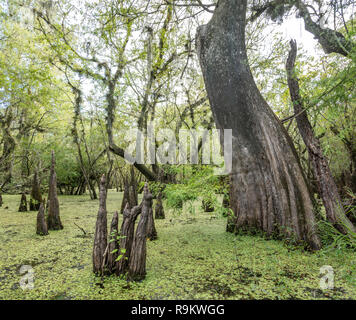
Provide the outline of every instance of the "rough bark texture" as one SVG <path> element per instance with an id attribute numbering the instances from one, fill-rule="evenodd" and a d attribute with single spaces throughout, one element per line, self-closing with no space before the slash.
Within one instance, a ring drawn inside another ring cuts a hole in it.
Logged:
<path id="1" fill-rule="evenodd" d="M 49 190 L 47 204 L 48 211 L 47 222 L 48 230 L 59 230 L 63 229 L 63 226 L 61 222 L 60 216 L 59 203 L 57 193 L 57 184 L 55 168 L 55 164 L 54 151 L 52 151 L 52 160 L 50 174 L 49 186 Z"/>
<path id="2" fill-rule="evenodd" d="M 319 140 L 314 134 L 313 129 L 310 123 L 306 112 L 303 105 L 302 99 L 300 95 L 299 84 L 295 74 L 294 69 L 297 51 L 297 46 L 295 40 L 290 40 L 291 49 L 287 61 L 286 66 L 288 78 L 288 83 L 291 99 L 293 103 L 296 120 L 299 131 L 307 148 L 318 190 L 318 192 L 324 204 L 327 219 L 342 233 L 351 235 L 356 233 L 356 229 L 346 216 L 344 211 L 342 202 L 336 185 L 331 173 L 328 162 L 323 153 Z"/>
<path id="3" fill-rule="evenodd" d="M 99 190 L 99 208 L 97 216 L 95 232 L 94 240 L 93 253 L 92 257 L 93 259 L 93 272 L 98 274 L 102 274 L 104 261 L 105 257 L 105 251 L 109 249 L 107 249 L 107 220 L 106 199 L 107 195 L 105 174 L 103 174 L 100 181 Z"/>
<path id="4" fill-rule="evenodd" d="M 48 231 L 47 224 L 45 220 L 45 216 L 44 211 L 45 211 L 43 203 L 40 203 L 39 212 L 38 210 L 37 219 L 36 230 L 36 234 L 43 236 L 48 235 Z"/>
<path id="5" fill-rule="evenodd" d="M 162 200 L 162 192 L 159 192 L 157 197 L 155 209 L 155 219 L 165 219 L 165 215 Z"/>
<path id="6" fill-rule="evenodd" d="M 42 198 L 39 180 L 38 177 L 38 173 L 39 172 L 35 171 L 33 180 L 31 193 L 30 202 L 30 211 L 35 211 L 39 210 L 40 206 L 42 202 Z"/>
<path id="7" fill-rule="evenodd" d="M 147 231 L 148 219 L 150 212 L 152 209 L 152 194 L 149 192 L 147 182 L 144 188 L 144 190 L 142 209 L 140 220 L 137 227 L 135 236 L 131 251 L 130 259 L 129 264 L 129 268 L 128 279 L 137 281 L 144 279 L 146 274 L 146 251 Z"/>
<path id="8" fill-rule="evenodd" d="M 19 210 L 17 211 L 22 212 L 26 212 L 27 210 L 27 201 L 25 193 L 22 193 L 21 199 L 20 202 Z"/>
<path id="9" fill-rule="evenodd" d="M 120 213 L 123 214 L 127 204 L 129 204 L 129 189 L 130 187 L 126 177 L 125 176 L 123 183 L 124 185 L 123 198 L 122 200 Z M 130 209 L 130 204 L 129 207 Z"/>
<path id="10" fill-rule="evenodd" d="M 116 260 L 119 254 L 118 249 L 119 251 L 119 240 L 117 239 L 118 235 L 118 224 L 119 220 L 117 211 L 115 211 L 111 223 L 109 238 L 108 251 L 107 268 L 109 273 L 111 274 L 115 272 L 116 266 L 117 265 Z"/>
<path id="11" fill-rule="evenodd" d="M 152 240 L 156 240 L 158 238 L 157 233 L 155 226 L 155 224 L 153 214 L 152 204 L 151 203 L 151 207 L 149 211 L 147 225 L 147 238 L 152 241 Z"/>
<path id="12" fill-rule="evenodd" d="M 137 199 L 138 195 L 136 189 L 135 191 L 135 186 L 131 185 L 129 187 L 129 202 L 130 208 L 132 208 L 138 204 L 138 197 Z"/>
<path id="13" fill-rule="evenodd" d="M 133 207 L 138 205 L 138 198 L 137 181 L 134 172 L 134 168 L 132 165 L 130 168 L 130 174 L 131 178 L 129 192 L 129 196 L 130 208 L 134 208 Z"/>
<path id="14" fill-rule="evenodd" d="M 123 275 L 128 272 L 129 264 L 134 237 L 135 222 L 137 218 L 138 214 L 140 214 L 142 209 L 142 202 L 140 205 L 135 207 L 130 210 L 128 203 L 123 213 L 123 221 L 120 232 L 120 242 L 119 246 L 120 254 L 123 254 L 123 257 L 117 262 L 116 271 L 116 275 Z M 124 250 L 124 253 L 120 252 Z"/>
<path id="15" fill-rule="evenodd" d="M 234 229 L 262 230 L 268 235 L 292 237 L 296 241 L 306 241 L 312 249 L 319 249 L 321 245 L 317 232 L 310 193 L 292 142 L 285 129 L 261 95 L 255 83 L 248 64 L 245 42 L 246 0 L 220 0 L 211 20 L 207 25 L 199 27 L 197 34 L 197 50 L 212 111 L 218 129 L 232 129 L 232 171 L 230 175 L 230 204 L 234 214 L 233 221 Z"/>

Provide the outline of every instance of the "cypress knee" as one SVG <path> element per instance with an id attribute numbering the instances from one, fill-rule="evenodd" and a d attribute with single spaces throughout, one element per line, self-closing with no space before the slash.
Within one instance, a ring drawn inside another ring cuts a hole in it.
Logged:
<path id="1" fill-rule="evenodd" d="M 155 226 L 155 224 L 153 216 L 153 213 L 152 204 L 149 210 L 147 225 L 147 238 L 152 241 L 152 240 L 156 240 L 158 238 L 157 233 Z"/>
<path id="2" fill-rule="evenodd" d="M 120 213 L 123 214 L 124 212 L 125 207 L 126 209 L 126 204 L 130 203 L 129 202 L 129 184 L 126 177 L 124 179 L 124 186 L 123 197 L 121 207 Z"/>
<path id="3" fill-rule="evenodd" d="M 162 192 L 159 192 L 157 197 L 155 209 L 155 218 L 158 219 L 165 219 L 165 215 L 162 200 Z"/>
<path id="4" fill-rule="evenodd" d="M 137 227 L 135 236 L 131 252 L 129 264 L 129 270 L 128 279 L 136 281 L 144 279 L 146 274 L 146 246 L 148 219 L 152 205 L 152 194 L 149 192 L 147 182 L 144 188 L 143 202 L 141 215 L 140 220 Z"/>
<path id="5" fill-rule="evenodd" d="M 111 225 L 109 238 L 108 251 L 108 257 L 107 264 L 108 272 L 111 274 L 115 272 L 116 266 L 116 260 L 118 256 L 119 252 L 118 232 L 118 220 L 119 220 L 117 211 L 116 210 L 112 218 Z"/>
<path id="6" fill-rule="evenodd" d="M 51 230 L 59 230 L 63 229 L 63 225 L 62 225 L 60 217 L 59 204 L 57 193 L 57 187 L 56 173 L 54 172 L 51 178 L 50 187 L 49 197 L 47 202 L 48 208 L 48 214 L 47 221 L 48 229 Z"/>
<path id="7" fill-rule="evenodd" d="M 107 221 L 106 200 L 107 194 L 106 187 L 106 183 L 105 174 L 103 174 L 101 178 L 99 188 L 100 188 L 99 195 L 99 208 L 97 216 L 95 232 L 94 240 L 93 253 L 93 273 L 102 273 L 102 268 L 104 257 L 105 252 L 107 249 Z"/>
<path id="8" fill-rule="evenodd" d="M 22 212 L 26 212 L 27 210 L 27 201 L 25 193 L 22 193 L 21 199 L 20 202 L 19 210 L 17 211 Z"/>
<path id="9" fill-rule="evenodd" d="M 136 206 L 130 210 L 128 203 L 127 203 L 123 213 L 123 221 L 120 232 L 120 242 L 119 246 L 122 257 L 117 261 L 116 272 L 117 275 L 123 275 L 128 271 L 131 252 L 133 242 L 134 238 L 134 232 L 135 222 L 137 218 L 138 214 L 140 214 L 142 209 L 142 203 L 138 206 Z"/>
<path id="10" fill-rule="evenodd" d="M 43 203 L 40 203 L 39 211 L 38 212 L 37 217 L 36 234 L 43 236 L 48 235 L 48 231 L 47 224 L 45 220 L 45 216 L 44 211 L 45 211 Z"/>
<path id="11" fill-rule="evenodd" d="M 61 222 L 60 217 L 59 203 L 57 193 L 57 182 L 55 168 L 55 164 L 54 151 L 52 151 L 52 160 L 50 174 L 49 186 L 49 190 L 47 204 L 48 214 L 47 218 L 47 222 L 48 230 L 59 230 L 63 229 L 63 226 Z"/>
<path id="12" fill-rule="evenodd" d="M 30 198 L 30 211 L 35 211 L 39 210 L 42 199 L 41 193 L 39 180 L 37 171 L 35 171 L 33 180 L 31 193 Z"/>

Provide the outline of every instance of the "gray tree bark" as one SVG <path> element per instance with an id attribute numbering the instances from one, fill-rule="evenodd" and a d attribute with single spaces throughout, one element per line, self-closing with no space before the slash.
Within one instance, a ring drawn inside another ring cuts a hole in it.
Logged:
<path id="1" fill-rule="evenodd" d="M 48 231 L 47 224 L 45 220 L 45 216 L 44 211 L 45 211 L 43 203 L 40 203 L 40 207 L 37 215 L 36 234 L 43 236 L 48 235 Z"/>
<path id="2" fill-rule="evenodd" d="M 48 230 L 59 230 L 63 229 L 63 226 L 61 222 L 60 216 L 59 203 L 57 193 L 57 184 L 55 168 L 55 162 L 54 151 L 52 151 L 52 158 L 50 174 L 49 186 L 49 190 L 47 204 L 48 211 L 47 222 Z"/>
<path id="3" fill-rule="evenodd" d="M 268 235 L 275 235 L 293 237 L 297 242 L 306 241 L 312 249 L 320 249 L 321 245 L 317 232 L 311 196 L 292 142 L 285 129 L 263 98 L 256 85 L 249 67 L 245 46 L 246 0 L 220 0 L 211 20 L 207 25 L 199 27 L 197 34 L 197 44 L 198 54 L 213 115 L 218 129 L 232 129 L 232 171 L 230 175 L 230 204 L 234 214 L 232 221 L 235 231 L 242 229 L 262 230 Z"/>
<path id="4" fill-rule="evenodd" d="M 107 218 L 106 199 L 107 195 L 105 174 L 103 174 L 100 181 L 99 198 L 99 208 L 97 216 L 96 226 L 94 239 L 93 254 L 92 256 L 93 260 L 93 272 L 98 274 L 102 273 L 103 262 L 105 258 L 105 254 L 107 249 Z"/>

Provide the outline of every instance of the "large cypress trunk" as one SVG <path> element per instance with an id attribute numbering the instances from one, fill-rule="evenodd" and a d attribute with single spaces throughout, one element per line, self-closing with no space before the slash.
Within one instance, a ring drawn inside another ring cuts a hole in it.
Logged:
<path id="1" fill-rule="evenodd" d="M 275 235 L 292 237 L 297 241 L 305 241 L 314 249 L 319 249 L 321 245 L 317 232 L 310 193 L 292 142 L 283 126 L 261 95 L 255 83 L 248 64 L 245 44 L 246 0 L 220 0 L 212 18 L 208 24 L 199 28 L 197 36 L 198 54 L 210 103 L 216 124 L 218 129 L 232 129 L 232 171 L 230 175 L 230 205 L 235 215 L 230 220 L 233 224 L 233 231 L 240 229 L 261 230 L 270 235 Z"/>
<path id="2" fill-rule="evenodd" d="M 107 246 L 107 218 L 106 199 L 107 195 L 105 174 L 103 174 L 99 186 L 99 208 L 97 216 L 95 232 L 94 240 L 93 253 L 92 258 L 93 256 L 93 272 L 98 274 L 102 274 L 103 270 L 105 256 L 108 249 Z"/>

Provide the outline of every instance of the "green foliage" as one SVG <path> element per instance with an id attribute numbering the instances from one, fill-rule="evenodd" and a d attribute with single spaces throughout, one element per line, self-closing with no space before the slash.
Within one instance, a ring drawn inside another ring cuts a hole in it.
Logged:
<path id="1" fill-rule="evenodd" d="M 0 228 L 0 242 L 6 244 L 0 252 L 0 298 L 21 300 L 32 299 L 54 300 L 59 299 L 132 299 L 136 300 L 163 299 L 339 299 L 356 299 L 356 288 L 354 284 L 355 268 L 355 252 L 344 248 L 328 248 L 315 253 L 292 249 L 279 241 L 272 240 L 268 241 L 260 237 L 225 233 L 226 219 L 214 218 L 209 214 L 203 213 L 198 202 L 194 219 L 189 212 L 183 212 L 177 217 L 168 211 L 166 219 L 155 221 L 159 236 L 159 240 L 147 242 L 147 278 L 139 283 L 130 282 L 115 276 L 107 277 L 103 280 L 93 275 L 91 258 L 97 208 L 87 196 L 70 197 L 60 195 L 61 218 L 66 227 L 64 236 L 62 231 L 52 231 L 46 238 L 35 234 L 35 217 L 32 212 L 17 213 L 20 195 L 3 195 L 4 202 L 9 209 L 0 208 L 1 221 Z M 35 273 L 35 289 L 23 291 L 19 286 L 20 275 L 18 269 L 24 264 L 33 266 Z M 319 285 L 319 268 L 324 265 L 331 265 L 335 271 L 334 290 L 320 290 Z M 107 207 L 108 212 L 114 212 L 121 201 L 121 194 L 111 189 L 108 194 Z M 75 226 L 74 222 L 83 227 L 87 232 L 87 237 Z"/>

